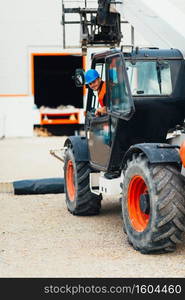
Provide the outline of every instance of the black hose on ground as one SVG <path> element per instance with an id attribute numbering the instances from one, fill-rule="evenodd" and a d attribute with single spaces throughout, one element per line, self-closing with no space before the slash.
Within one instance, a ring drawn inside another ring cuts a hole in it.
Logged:
<path id="1" fill-rule="evenodd" d="M 37 194 L 51 194 L 64 193 L 64 178 L 46 178 L 44 179 L 22 180 L 21 180 L 13 182 L 14 192 L 14 194 L 18 195 Z"/>

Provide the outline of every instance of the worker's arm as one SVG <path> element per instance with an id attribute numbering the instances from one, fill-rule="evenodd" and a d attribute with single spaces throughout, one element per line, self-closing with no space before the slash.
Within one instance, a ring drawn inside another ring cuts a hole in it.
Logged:
<path id="1" fill-rule="evenodd" d="M 103 107 L 100 107 L 96 110 L 95 115 L 96 116 L 100 116 L 108 113 L 107 112 L 106 106 L 101 106 Z"/>

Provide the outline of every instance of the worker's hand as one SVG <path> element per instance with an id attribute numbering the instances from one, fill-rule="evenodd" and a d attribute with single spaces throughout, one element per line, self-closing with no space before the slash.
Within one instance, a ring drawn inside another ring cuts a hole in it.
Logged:
<path id="1" fill-rule="evenodd" d="M 107 112 L 106 106 L 104 106 L 99 108 L 98 108 L 95 113 L 95 116 L 100 116 L 108 113 Z"/>

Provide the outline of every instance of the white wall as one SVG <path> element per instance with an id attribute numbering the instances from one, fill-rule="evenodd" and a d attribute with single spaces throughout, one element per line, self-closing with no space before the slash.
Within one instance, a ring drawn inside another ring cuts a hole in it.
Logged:
<path id="1" fill-rule="evenodd" d="M 62 46 L 62 34 L 61 36 L 62 29 L 60 23 L 61 15 L 61 4 L 59 0 L 34 0 L 30 1 L 26 0 L 9 0 L 0 2 L 0 18 L 1 22 L 0 31 L 0 89 L 0 94 L 30 94 L 31 91 L 28 78 L 30 70 L 28 69 L 29 65 L 29 59 L 28 55 L 29 47 L 37 46 L 46 47 L 50 45 L 60 47 Z"/>
<path id="2" fill-rule="evenodd" d="M 1 125 L 1 134 L 4 129 L 6 136 L 28 136 L 33 135 L 33 107 L 34 99 L 32 93 L 32 86 L 31 52 L 47 52 L 49 47 L 50 52 L 60 51 L 62 47 L 62 26 L 60 25 L 61 17 L 61 1 L 57 0 L 9 0 L 0 2 L 0 18 L 1 22 L 0 31 L 0 101 Z"/>
<path id="3" fill-rule="evenodd" d="M 33 102 L 34 104 L 33 96 L 28 97 L 26 101 L 20 97 L 14 97 L 16 98 L 11 97 L 1 98 L 0 101 L 0 109 L 1 107 L 0 116 L 0 137 L 4 136 L 7 137 L 25 137 L 32 136 L 33 134 Z"/>
<path id="4" fill-rule="evenodd" d="M 185 1 L 183 0 L 124 0 L 123 4 L 122 13 L 127 20 L 132 23 L 135 28 L 140 35 L 145 41 L 144 43 L 139 41 L 136 42 L 136 45 L 146 46 L 153 46 L 161 48 L 177 48 L 183 52 L 181 53 L 185 53 L 185 33 L 184 29 L 185 17 Z"/>

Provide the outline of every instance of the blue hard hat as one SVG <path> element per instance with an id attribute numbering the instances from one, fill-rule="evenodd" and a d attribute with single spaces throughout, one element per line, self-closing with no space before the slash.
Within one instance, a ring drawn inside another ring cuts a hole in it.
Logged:
<path id="1" fill-rule="evenodd" d="M 92 82 L 99 77 L 99 72 L 98 74 L 97 70 L 93 69 L 89 69 L 85 74 L 85 84 L 88 84 Z"/>

